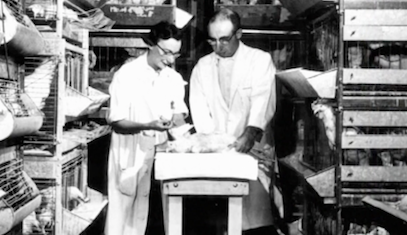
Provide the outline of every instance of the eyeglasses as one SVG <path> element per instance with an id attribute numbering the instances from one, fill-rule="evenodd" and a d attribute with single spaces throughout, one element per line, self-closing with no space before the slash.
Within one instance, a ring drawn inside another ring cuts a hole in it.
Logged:
<path id="1" fill-rule="evenodd" d="M 217 40 L 220 43 L 218 44 L 224 45 L 228 45 L 234 36 L 235 36 L 236 32 L 236 31 L 232 33 L 232 35 L 226 37 L 222 37 L 218 39 L 213 38 L 209 37 L 207 40 L 208 43 L 212 46 L 216 45 Z"/>
<path id="2" fill-rule="evenodd" d="M 156 44 L 156 46 L 164 53 L 161 55 L 170 56 L 170 55 L 173 56 L 175 58 L 177 58 L 181 56 L 181 54 L 179 52 L 175 53 L 167 49 L 162 48 L 159 44 Z"/>

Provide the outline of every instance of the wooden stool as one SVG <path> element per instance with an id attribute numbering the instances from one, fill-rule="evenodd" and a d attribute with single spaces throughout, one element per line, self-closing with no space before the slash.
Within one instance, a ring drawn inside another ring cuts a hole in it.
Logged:
<path id="1" fill-rule="evenodd" d="M 228 199 L 228 235 L 238 235 L 242 234 L 242 199 L 243 195 L 247 195 L 249 191 L 249 185 L 248 180 L 234 179 L 226 179 L 214 178 L 210 179 L 206 178 L 207 179 L 187 179 L 167 180 L 163 182 L 163 193 L 168 196 L 168 235 L 182 235 L 182 211 L 183 207 L 182 202 L 184 196 L 226 196 Z"/>

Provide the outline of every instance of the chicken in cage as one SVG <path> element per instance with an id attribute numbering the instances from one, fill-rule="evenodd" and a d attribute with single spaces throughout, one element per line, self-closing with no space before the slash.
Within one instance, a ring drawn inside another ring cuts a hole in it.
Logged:
<path id="1" fill-rule="evenodd" d="M 34 180 L 40 189 L 40 193 L 42 197 L 41 204 L 36 210 L 26 217 L 23 223 L 23 235 L 46 234 L 55 234 L 55 228 L 57 216 L 56 215 L 56 207 L 58 202 L 57 197 L 57 188 L 56 181 L 49 179 L 34 179 Z M 62 188 L 61 187 L 63 195 L 67 197 L 69 201 L 79 200 L 83 195 L 79 189 L 73 186 Z M 86 201 L 85 197 L 82 198 Z"/>
<path id="2" fill-rule="evenodd" d="M 402 44 L 396 44 L 389 44 L 379 45 L 371 44 L 370 46 L 371 50 L 369 58 L 369 66 L 377 68 L 398 69 L 407 69 L 407 49 L 406 45 Z"/>
<path id="3" fill-rule="evenodd" d="M 64 186 L 62 194 L 63 194 L 62 201 L 64 208 L 71 210 L 80 204 L 88 202 L 90 200 L 86 196 L 80 189 L 83 189 L 85 186 L 83 180 L 86 173 L 84 172 L 85 166 L 85 159 L 82 154 L 77 157 L 73 159 L 66 163 L 64 163 L 62 171 L 63 173 L 62 185 Z"/>
<path id="4" fill-rule="evenodd" d="M 40 190 L 41 200 L 39 207 L 25 218 L 23 222 L 23 235 L 46 234 L 54 234 L 55 212 L 55 197 L 56 193 L 55 182 L 54 180 L 38 179 L 34 179 L 34 181 Z"/>
<path id="5" fill-rule="evenodd" d="M 59 186 L 53 185 L 54 186 L 47 185 L 49 186 L 45 188 L 40 191 L 42 198 L 42 202 L 39 208 L 35 211 L 35 215 L 36 221 L 34 219 L 34 224 L 38 225 L 41 234 L 55 234 L 55 225 L 57 217 L 55 216 L 56 210 L 56 202 L 57 204 L 56 191 Z M 70 205 L 74 202 L 87 202 L 88 200 L 78 188 L 74 186 L 65 186 L 63 185 L 61 189 L 62 191 L 62 199 L 67 199 L 66 203 L 62 200 L 65 209 L 65 204 Z"/>
<path id="6" fill-rule="evenodd" d="M 367 166 L 371 165 L 386 166 L 407 166 L 407 149 L 347 149 L 343 151 L 344 165 L 358 165 Z M 336 119 L 333 107 L 328 104 L 324 104 L 322 100 L 317 100 L 311 105 L 314 113 L 324 124 L 325 132 L 328 139 L 330 148 L 335 151 L 336 135 Z M 398 136 L 407 134 L 407 129 L 399 127 L 383 127 L 379 128 L 354 126 L 344 128 L 342 133 L 346 136 L 367 135 L 393 135 Z"/>
<path id="7" fill-rule="evenodd" d="M 313 42 L 311 46 L 313 49 L 311 52 L 316 54 L 311 56 L 312 59 L 316 59 L 315 63 L 321 65 L 323 71 L 335 68 L 338 66 L 338 34 L 338 28 L 336 24 L 336 20 L 331 20 L 333 21 L 317 26 L 313 26 L 315 27 L 312 33 L 313 38 L 312 40 Z"/>
<path id="8" fill-rule="evenodd" d="M 34 19 L 51 20 L 56 20 L 57 10 L 57 0 L 31 0 L 27 2 L 26 10 L 26 14 L 30 17 Z"/>
<path id="9" fill-rule="evenodd" d="M 295 64 L 295 55 L 294 50 L 295 52 L 295 47 L 302 42 L 288 41 L 284 41 L 280 42 L 275 42 L 275 48 L 270 52 L 273 60 L 274 65 L 275 65 L 278 70 L 283 70 L 292 67 L 292 64 Z"/>
<path id="10" fill-rule="evenodd" d="M 407 69 L 407 44 L 399 42 L 395 43 L 366 42 L 347 42 L 345 45 L 347 55 L 345 63 L 346 61 L 347 68 L 365 68 L 388 69 Z"/>
<path id="11" fill-rule="evenodd" d="M 40 206 L 24 220 L 23 228 L 24 228 L 23 235 L 46 234 L 53 234 L 57 231 L 56 227 L 58 222 L 64 224 L 69 222 L 64 220 L 73 216 L 69 213 L 71 211 L 81 204 L 89 202 L 89 199 L 83 191 L 85 187 L 84 183 L 85 171 L 86 167 L 84 166 L 86 158 L 81 154 L 62 165 L 62 180 L 60 184 L 54 179 L 42 179 L 36 178 L 34 180 L 40 190 L 42 198 Z M 62 216 L 56 214 L 58 206 L 62 206 L 63 213 Z"/>

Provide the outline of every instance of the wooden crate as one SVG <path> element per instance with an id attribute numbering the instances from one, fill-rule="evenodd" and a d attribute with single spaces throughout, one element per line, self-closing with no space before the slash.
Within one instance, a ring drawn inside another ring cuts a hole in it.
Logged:
<path id="1" fill-rule="evenodd" d="M 173 14 L 174 10 L 174 5 L 147 5 L 125 4 L 106 4 L 100 7 L 105 15 L 109 18 L 116 22 L 115 25 L 118 26 L 151 26 L 156 24 L 162 21 L 166 21 L 173 22 L 174 20 Z"/>
<path id="2" fill-rule="evenodd" d="M 241 24 L 243 28 L 265 28 L 277 25 L 279 23 L 280 19 L 281 6 L 276 6 L 269 4 L 247 5 L 235 5 L 217 4 L 216 7 L 217 9 L 226 8 L 230 9 L 238 13 L 241 18 Z"/>

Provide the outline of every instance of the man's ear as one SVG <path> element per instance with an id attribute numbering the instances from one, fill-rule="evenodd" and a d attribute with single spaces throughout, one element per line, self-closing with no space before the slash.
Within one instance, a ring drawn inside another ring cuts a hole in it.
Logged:
<path id="1" fill-rule="evenodd" d="M 238 29 L 236 32 L 236 35 L 237 39 L 241 39 L 242 35 L 242 29 Z"/>

